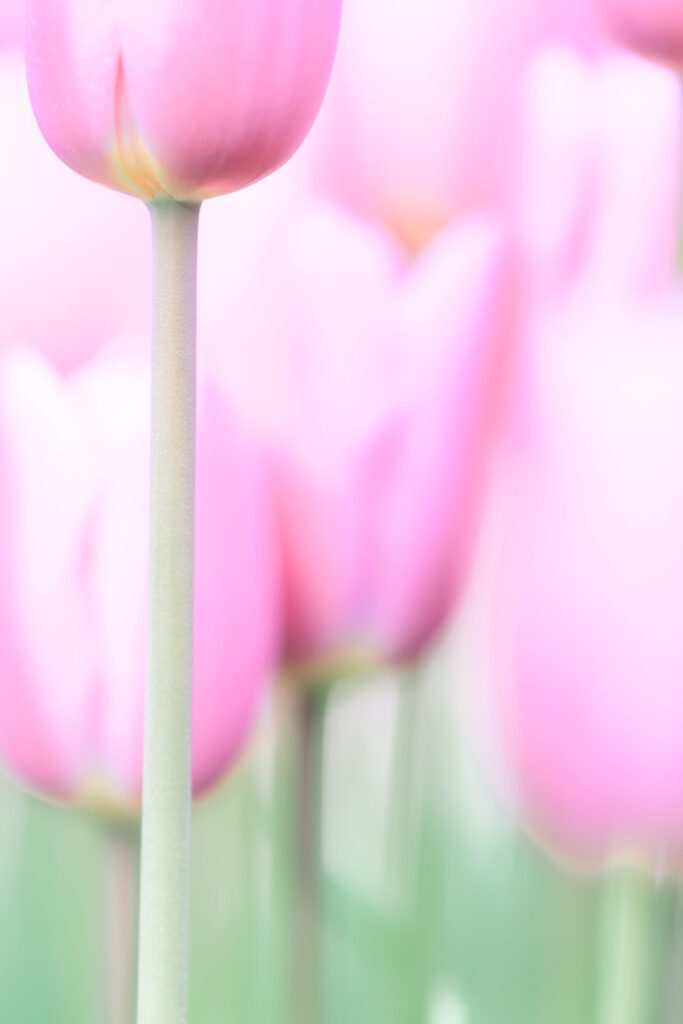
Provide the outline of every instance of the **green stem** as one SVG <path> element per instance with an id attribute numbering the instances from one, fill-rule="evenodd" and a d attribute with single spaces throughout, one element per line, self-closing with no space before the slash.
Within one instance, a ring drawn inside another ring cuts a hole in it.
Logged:
<path id="1" fill-rule="evenodd" d="M 320 850 L 322 825 L 322 795 L 324 695 L 317 693 L 314 687 L 293 685 L 294 757 L 295 898 L 294 991 L 294 1008 L 293 1021 L 297 1024 L 320 1024 L 322 1015 L 321 956 L 322 936 Z"/>
<path id="2" fill-rule="evenodd" d="M 154 327 L 152 375 L 149 632 L 147 690 L 146 694 L 138 974 L 138 1024 L 187 1024 L 191 773 L 191 731 L 194 517 L 196 270 L 199 207 L 168 200 L 150 203 L 154 248 Z"/>
<path id="3" fill-rule="evenodd" d="M 598 1008 L 597 1024 L 649 1024 L 653 1019 L 653 958 L 652 954 L 654 898 L 653 884 L 647 873 L 631 865 L 620 863 L 613 868 L 605 878 L 603 895 Z"/>
<path id="4" fill-rule="evenodd" d="M 104 855 L 105 885 L 105 927 L 106 970 L 102 1019 L 107 1024 L 129 1024 L 134 1009 L 133 994 L 133 981 L 135 973 L 135 912 L 137 892 L 138 852 L 137 830 L 131 827 L 112 825 L 106 831 Z"/>
<path id="5" fill-rule="evenodd" d="M 663 979 L 661 987 L 662 991 L 658 1016 L 664 1024 L 674 1024 L 681 1021 L 683 1009 L 683 980 L 681 976 L 680 965 L 683 952 L 683 909 L 678 879 L 674 876 L 667 879 L 658 897 L 664 904 L 664 916 L 663 939 L 660 957 L 662 964 L 661 972 Z"/>
<path id="6" fill-rule="evenodd" d="M 397 677 L 397 716 L 393 748 L 393 754 L 385 846 L 385 866 L 389 877 L 396 882 L 396 890 L 401 908 L 408 911 L 412 923 L 412 912 L 415 908 L 415 893 L 417 849 L 417 833 L 419 814 L 418 753 L 420 674 L 416 665 L 399 670 Z"/>

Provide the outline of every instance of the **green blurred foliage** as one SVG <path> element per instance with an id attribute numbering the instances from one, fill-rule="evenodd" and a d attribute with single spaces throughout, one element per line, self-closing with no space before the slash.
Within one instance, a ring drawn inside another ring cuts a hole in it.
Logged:
<path id="1" fill-rule="evenodd" d="M 320 852 L 320 934 L 325 1024 L 586 1024 L 594 1019 L 600 950 L 601 883 L 557 865 L 508 818 L 459 735 L 452 705 L 454 681 L 442 670 L 380 678 L 341 687 L 325 701 L 322 841 Z M 137 831 L 118 832 L 83 814 L 43 804 L 4 780 L 0 791 L 0 1021 L 22 1024 L 127 1024 L 133 1010 Z M 220 788 L 196 805 L 194 812 L 191 957 L 191 1024 L 282 1024 L 292 1017 L 290 984 L 296 952 L 293 922 L 292 735 L 282 708 L 269 716 L 250 751 Z M 651 933 L 656 964 L 657 1020 L 674 1021 L 681 994 L 675 992 L 678 898 L 672 884 L 653 890 Z M 111 986 L 127 978 L 127 1012 L 112 1002 Z"/>

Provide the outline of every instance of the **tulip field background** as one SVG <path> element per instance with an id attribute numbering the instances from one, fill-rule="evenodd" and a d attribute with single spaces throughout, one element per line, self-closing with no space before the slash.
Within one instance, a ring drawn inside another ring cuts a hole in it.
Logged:
<path id="1" fill-rule="evenodd" d="M 396 684 L 380 678 L 366 694 L 342 692 L 328 711 L 328 727 L 335 733 L 327 774 L 329 789 L 323 846 L 328 851 L 324 885 L 324 964 L 326 1021 L 428 1021 L 436 1024 L 558 1021 L 567 1024 L 590 1019 L 593 998 L 598 882 L 583 881 L 558 869 L 513 826 L 460 753 L 449 718 L 444 722 L 444 689 L 432 677 L 421 692 L 415 753 L 420 763 L 421 798 L 401 803 L 399 822 L 387 822 L 393 792 L 407 766 L 390 766 L 393 753 L 387 713 L 396 697 Z M 273 793 L 271 751 L 265 738 L 264 749 L 246 758 L 233 779 L 195 806 L 193 836 L 191 1020 L 205 1024 L 280 1020 L 286 1001 L 288 937 L 291 933 L 286 782 L 281 772 Z M 40 804 L 5 783 L 2 790 L 3 832 L 2 944 L 0 948 L 0 991 L 7 1020 L 107 1020 L 102 1004 L 111 997 L 103 971 L 112 921 L 133 911 L 134 886 L 120 888 L 111 907 L 111 833 L 85 817 Z M 665 889 L 657 898 L 662 931 L 675 927 L 675 898 Z M 384 729 L 362 728 L 368 719 Z"/>
<path id="2" fill-rule="evenodd" d="M 683 37 L 665 0 L 345 0 L 337 59 L 318 118 L 298 152 L 260 153 L 248 92 L 234 91 L 254 150 L 233 193 L 205 199 L 199 219 L 197 481 L 189 1024 L 676 1024 L 683 1019 L 683 225 Z M 0 879 L 0 1024 L 133 1024 L 135 1012 L 147 602 L 151 242 L 144 203 L 74 174 L 50 150 L 38 126 L 50 76 L 29 102 L 20 0 L 0 0 Z M 133 88 L 125 112 L 128 151 L 83 164 L 135 183 L 124 160 L 151 159 L 134 111 Z M 220 156 L 221 189 L 235 171 L 198 96 L 196 114 L 211 141 L 211 160 L 180 169 L 202 196 L 202 170 Z M 314 87 L 321 95 L 336 29 L 334 4 Z M 646 43 L 629 21 L 636 9 L 654 19 Z M 286 79 L 300 72 L 259 52 Z M 291 107 L 302 116 L 316 105 L 305 95 Z M 285 142 L 306 133 L 279 125 Z"/>
<path id="3" fill-rule="evenodd" d="M 404 785 L 407 765 L 393 763 L 401 691 L 399 682 L 379 676 L 365 693 L 342 691 L 327 710 L 330 757 L 326 770 L 326 812 L 324 828 L 324 1019 L 329 1022 L 364 1021 L 505 1024 L 509 1022 L 573 1024 L 594 1019 L 600 952 L 600 909 L 608 895 L 609 875 L 590 879 L 561 868 L 524 836 L 482 783 L 479 771 L 457 742 L 442 660 L 421 684 L 411 752 L 419 764 L 419 798 L 402 800 L 396 821 L 396 788 Z M 191 1021 L 203 1024 L 281 1020 L 286 1005 L 292 920 L 291 859 L 286 773 L 277 767 L 267 728 L 232 779 L 195 806 L 193 833 Z M 112 831 L 83 816 L 47 806 L 3 784 L 1 983 L 3 1010 L 11 1020 L 107 1020 L 112 996 L 102 959 L 111 953 L 111 928 L 125 926 L 134 905 L 134 880 L 117 874 L 112 902 Z M 683 952 L 680 900 L 674 885 L 643 886 L 651 923 L 655 1019 L 679 1020 L 681 992 L 677 964 Z M 136 832 L 124 834 L 114 841 L 136 844 Z"/>

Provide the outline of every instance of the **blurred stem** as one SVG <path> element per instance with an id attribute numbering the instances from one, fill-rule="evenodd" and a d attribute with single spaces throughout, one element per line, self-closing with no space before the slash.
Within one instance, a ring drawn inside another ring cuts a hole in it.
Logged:
<path id="1" fill-rule="evenodd" d="M 105 1024 L 129 1024 L 134 1009 L 135 941 L 136 906 L 139 845 L 137 828 L 113 825 L 107 829 L 104 854 L 105 910 L 105 927 L 106 973 L 104 981 L 104 1004 L 102 1019 Z"/>
<path id="2" fill-rule="evenodd" d="M 600 973 L 598 979 L 598 1003 L 597 1024 L 650 1024 L 655 1018 L 653 1014 L 653 973 L 654 883 L 647 873 L 630 864 L 619 863 L 607 874 L 603 885 L 601 919 Z"/>
<path id="3" fill-rule="evenodd" d="M 149 620 L 148 671 L 146 698 L 140 898 L 138 988 L 138 1024 L 187 1024 L 191 775 L 191 731 L 194 522 L 196 268 L 199 206 L 164 200 L 150 203 L 154 250 L 154 327 L 152 364 Z"/>
<path id="4" fill-rule="evenodd" d="M 683 1018 L 683 979 L 680 966 L 683 958 L 683 895 L 680 882 L 676 879 L 672 879 L 670 884 L 669 903 L 671 914 L 670 922 L 671 926 L 668 945 L 667 985 L 664 1012 L 661 1018 L 665 1024 L 674 1024 Z"/>
<path id="5" fill-rule="evenodd" d="M 325 694 L 311 685 L 298 685 L 292 684 L 292 714 L 294 737 L 293 759 L 294 771 L 294 814 L 295 930 L 293 996 L 293 1021 L 297 1024 L 320 1024 L 322 1016 L 322 950 L 321 865 L 323 738 Z"/>
<path id="6" fill-rule="evenodd" d="M 417 758 L 418 752 L 420 671 L 416 664 L 402 670 L 397 680 L 397 715 L 394 739 L 390 790 L 385 843 L 385 866 L 390 878 L 396 878 L 399 889 L 399 896 L 402 906 L 414 908 L 416 893 L 415 889 L 416 875 L 418 808 L 418 771 Z"/>

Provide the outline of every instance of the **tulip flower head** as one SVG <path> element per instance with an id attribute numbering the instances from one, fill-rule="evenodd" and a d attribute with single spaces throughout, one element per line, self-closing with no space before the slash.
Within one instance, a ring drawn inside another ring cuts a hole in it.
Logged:
<path id="1" fill-rule="evenodd" d="M 531 70 L 526 121 L 533 153 L 543 156 L 546 194 L 537 186 L 536 224 L 529 223 L 530 204 L 521 204 L 528 246 L 543 241 L 542 254 L 553 272 L 536 281 L 534 300 L 512 381 L 476 586 L 472 591 L 473 626 L 479 623 L 483 671 L 489 678 L 501 744 L 524 819 L 563 852 L 593 859 L 627 845 L 651 853 L 683 845 L 683 634 L 683 527 L 683 351 L 680 328 L 681 303 L 672 286 L 673 239 L 680 146 L 676 79 L 668 71 L 628 54 L 611 55 L 592 69 L 564 51 L 551 51 Z M 529 188 L 542 184 L 537 164 Z M 570 209 L 582 216 L 557 216 Z"/>
<path id="2" fill-rule="evenodd" d="M 14 50 L 0 54 L 0 121 L 12 146 L 12 157 L 0 162 L 0 219 L 3 225 L 3 243 L 0 247 L 0 347 L 23 342 L 38 349 L 62 370 L 70 370 L 90 357 L 114 336 L 129 330 L 146 330 L 151 314 L 146 277 L 150 259 L 147 214 L 141 204 L 129 202 L 125 196 L 77 177 L 54 157 L 42 138 L 31 109 L 22 54 Z"/>
<path id="3" fill-rule="evenodd" d="M 0 537 L 0 695 L 3 711 L 0 727 L 0 758 L 16 777 L 42 793 L 68 800 L 105 791 L 136 801 L 141 784 L 146 631 L 149 377 L 140 353 L 106 352 L 64 380 L 36 353 L 26 349 L 7 350 L 0 361 L 0 478 L 3 496 Z M 195 678 L 193 705 L 193 785 L 198 793 L 219 777 L 242 748 L 266 685 L 276 645 L 274 533 L 264 467 L 207 374 L 200 382 L 201 405 L 198 423 Z"/>
<path id="4" fill-rule="evenodd" d="M 679 739 L 683 725 L 683 547 L 681 466 L 683 462 L 683 357 L 679 304 L 667 309 L 632 308 L 597 317 L 588 310 L 565 317 L 529 349 L 506 448 L 504 487 L 497 495 L 505 510 L 489 584 L 486 634 L 501 733 L 525 815 L 544 835 L 576 855 L 603 855 L 626 843 L 651 850 L 683 848 L 683 753 Z"/>
<path id="5" fill-rule="evenodd" d="M 465 218 L 437 236 L 414 262 L 388 234 L 325 204 L 308 203 L 280 227 L 263 250 L 259 276 L 240 295 L 231 323 L 239 322 L 242 346 L 219 348 L 226 378 L 272 452 L 282 551 L 283 612 L 286 655 L 292 664 L 360 658 L 363 662 L 414 658 L 434 636 L 450 611 L 466 571 L 479 490 L 505 357 L 507 250 L 493 221 L 483 217 Z"/>
<path id="6" fill-rule="evenodd" d="M 571 289 L 589 291 L 598 305 L 614 294 L 652 294 L 671 282 L 677 230 L 681 160 L 680 83 L 670 71 L 632 54 L 611 49 L 598 60 L 587 60 L 570 48 L 554 46 L 542 48 L 529 63 L 523 86 L 516 181 L 515 216 L 519 238 L 541 303 L 562 301 Z"/>
<path id="7" fill-rule="evenodd" d="M 309 130 L 323 97 L 335 52 L 342 0 L 139 0 L 28 0 L 26 49 L 29 87 L 36 117 L 49 144 L 63 161 L 85 176 L 147 200 L 164 197 L 190 202 L 242 188 L 276 169 L 292 155 Z"/>
<path id="8" fill-rule="evenodd" d="M 683 7 L 678 0 L 599 0 L 607 25 L 619 41 L 645 56 L 669 65 L 683 74 Z"/>
<path id="9" fill-rule="evenodd" d="M 388 226 L 412 252 L 417 251 L 455 216 L 474 209 L 500 208 L 508 197 L 509 164 L 515 141 L 514 106 L 519 84 L 530 53 L 546 35 L 559 36 L 587 46 L 586 31 L 574 22 L 581 22 L 582 2 L 522 0 L 510 5 L 490 0 L 346 0 L 338 54 L 325 106 L 302 156 L 320 193 Z"/>

